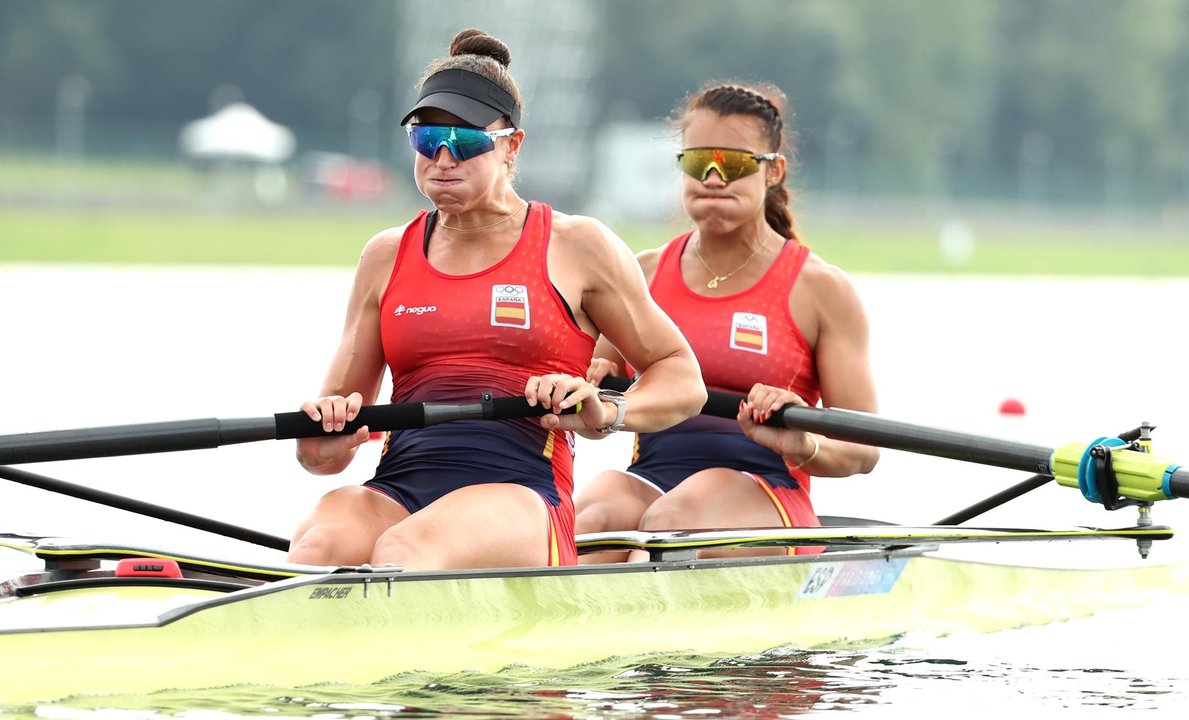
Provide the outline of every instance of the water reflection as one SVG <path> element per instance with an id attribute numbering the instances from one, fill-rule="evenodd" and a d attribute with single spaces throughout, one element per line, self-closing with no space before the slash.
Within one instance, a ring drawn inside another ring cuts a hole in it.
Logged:
<path id="1" fill-rule="evenodd" d="M 1067 661 L 1084 652 L 1066 644 L 1065 664 L 1030 663 L 1029 659 L 1054 660 L 1052 645 L 1038 653 L 1046 641 L 1045 628 L 1038 632 L 1013 631 L 986 638 L 903 638 L 879 649 L 780 649 L 745 657 L 686 656 L 617 658 L 560 671 L 515 667 L 496 673 L 461 673 L 444 676 L 407 672 L 367 686 L 319 685 L 298 690 L 272 687 L 239 687 L 197 692 L 162 692 L 145 697 L 117 696 L 73 699 L 37 708 L 0 708 L 0 716 L 51 718 L 61 720 L 118 716 L 123 720 L 171 718 L 318 718 L 324 720 L 376 718 L 648 718 L 663 720 L 704 716 L 766 719 L 832 711 L 897 716 L 910 712 L 916 717 L 981 717 L 980 711 L 1047 710 L 1081 716 L 1099 710 L 1172 710 L 1189 700 L 1184 677 L 1119 665 L 1088 664 L 1084 668 Z M 1073 633 L 1103 641 L 1106 624 L 1076 623 Z M 1061 642 L 1069 626 L 1048 628 L 1048 643 Z M 997 654 L 1011 646 L 1011 658 Z"/>

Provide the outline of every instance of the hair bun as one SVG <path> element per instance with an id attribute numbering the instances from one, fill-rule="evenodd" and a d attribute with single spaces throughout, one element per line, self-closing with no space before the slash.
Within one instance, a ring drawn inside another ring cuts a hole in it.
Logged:
<path id="1" fill-rule="evenodd" d="M 504 67 L 508 67 L 511 62 L 511 54 L 507 44 L 481 30 L 472 28 L 460 31 L 453 39 L 449 51 L 451 56 L 466 55 L 474 55 L 490 57 Z"/>

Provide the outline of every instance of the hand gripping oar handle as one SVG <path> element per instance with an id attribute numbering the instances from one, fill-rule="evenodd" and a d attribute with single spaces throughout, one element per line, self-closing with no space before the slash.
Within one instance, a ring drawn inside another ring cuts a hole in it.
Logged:
<path id="1" fill-rule="evenodd" d="M 325 433 L 320 422 L 313 421 L 302 411 L 274 414 L 275 434 L 272 439 L 289 439 L 353 433 L 365 425 L 373 432 L 413 429 L 458 420 L 494 420 L 541 416 L 551 412 L 539 405 L 530 407 L 524 397 L 495 398 L 489 393 L 483 393 L 479 402 L 465 403 L 403 403 L 362 407 L 356 419 L 346 424 L 342 431 Z"/>
<path id="2" fill-rule="evenodd" d="M 279 413 L 271 417 L 236 419 L 201 419 L 40 432 L 0 436 L 0 465 L 16 464 L 215 448 L 226 445 L 276 439 L 286 439 L 352 433 L 365 424 L 372 431 L 405 430 L 456 420 L 475 419 L 511 419 L 544 415 L 550 411 L 538 405 L 530 407 L 524 397 L 495 398 L 485 392 L 477 403 L 405 403 L 362 407 L 358 417 L 338 433 L 325 433 L 320 422 L 312 421 L 303 411 Z"/>
<path id="3" fill-rule="evenodd" d="M 1066 448 L 1052 448 L 894 421 L 873 414 L 843 409 L 788 406 L 769 418 L 765 424 L 805 430 L 841 440 L 1022 471 L 1054 477 L 1064 485 L 1077 487 L 1076 477 L 1071 482 L 1067 474 L 1054 469 L 1054 456 L 1069 454 Z M 1123 496 L 1148 501 L 1177 497 L 1189 499 L 1189 470 L 1160 457 L 1129 450 L 1115 450 L 1116 454 L 1125 462 L 1115 461 L 1116 472 L 1123 468 L 1129 483 L 1124 484 L 1121 476 L 1119 491 Z M 735 418 L 744 396 L 711 390 L 701 413 L 717 417 Z M 632 383 L 628 379 L 608 376 L 599 385 L 609 389 L 624 390 Z M 1062 461 L 1060 470 L 1068 464 Z"/>

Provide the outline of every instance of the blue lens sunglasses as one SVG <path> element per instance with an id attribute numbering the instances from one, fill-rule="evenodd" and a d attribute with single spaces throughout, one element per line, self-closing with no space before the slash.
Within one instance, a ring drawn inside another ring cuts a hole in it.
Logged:
<path id="1" fill-rule="evenodd" d="M 495 138 L 510 135 L 517 131 L 514 127 L 492 130 L 463 126 L 410 124 L 406 126 L 411 147 L 424 156 L 430 159 L 435 158 L 440 148 L 444 145 L 457 160 L 464 161 L 491 151 L 495 148 Z"/>

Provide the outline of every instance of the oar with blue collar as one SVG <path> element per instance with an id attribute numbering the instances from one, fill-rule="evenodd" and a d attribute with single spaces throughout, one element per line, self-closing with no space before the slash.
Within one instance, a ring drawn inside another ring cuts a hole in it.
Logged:
<path id="1" fill-rule="evenodd" d="M 1073 443 L 1054 448 L 895 421 L 874 414 L 844 409 L 787 406 L 767 419 L 766 424 L 814 432 L 831 438 L 886 448 L 1023 471 L 1053 478 L 1061 485 L 1080 489 L 1086 499 L 1112 509 L 1130 504 L 1189 497 L 1189 469 L 1169 459 L 1148 453 L 1151 426 L 1146 425 L 1117 437 L 1101 437 L 1089 443 Z M 744 396 L 718 391 L 711 391 L 701 414 L 729 418 L 735 418 Z M 607 389 L 627 390 L 631 380 L 608 376 L 599 384 Z"/>

